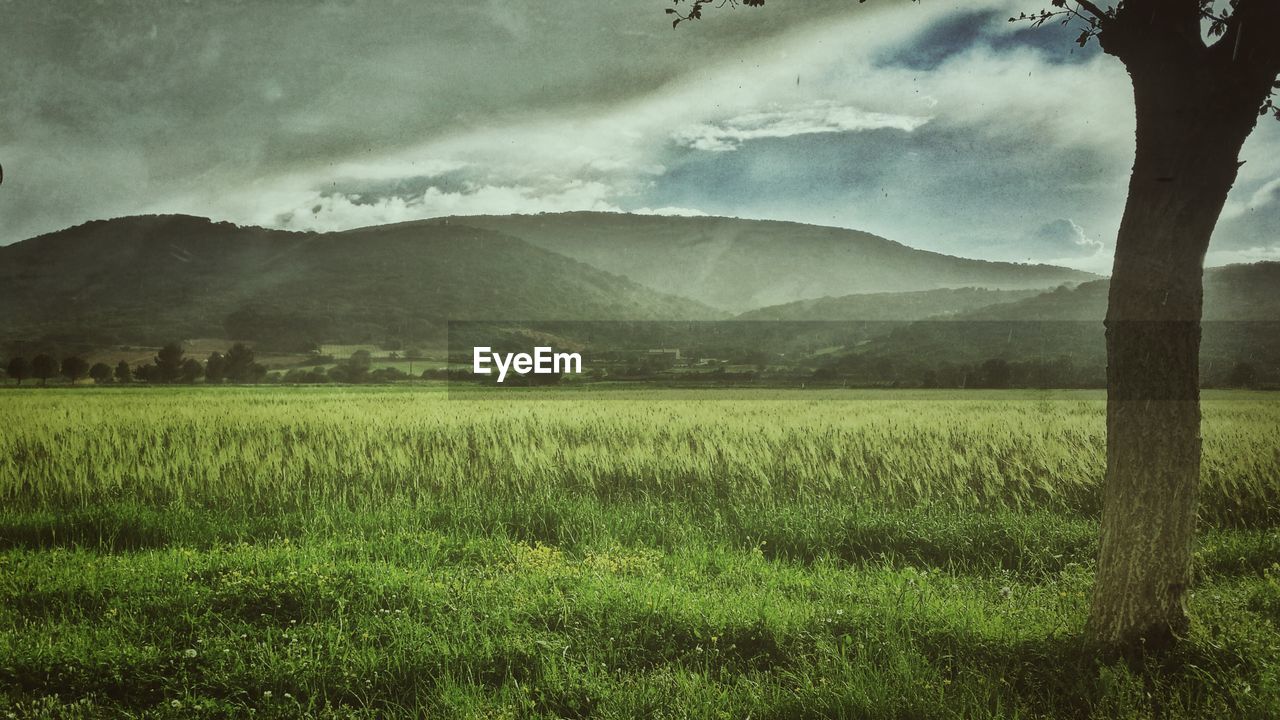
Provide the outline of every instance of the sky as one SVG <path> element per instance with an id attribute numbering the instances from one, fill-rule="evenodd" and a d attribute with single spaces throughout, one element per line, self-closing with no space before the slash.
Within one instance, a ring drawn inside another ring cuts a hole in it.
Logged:
<path id="1" fill-rule="evenodd" d="M 911 246 L 966 257 L 1062 264 L 1107 273 L 1133 158 L 1133 105 L 1123 66 L 1094 47 L 1078 48 L 1071 28 L 1007 23 L 1010 13 L 1039 8 L 1035 1 L 769 0 L 764 8 L 709 9 L 706 20 L 671 28 L 667 0 L 0 0 L 0 165 L 0 245 L 96 219 L 147 213 L 188 213 L 245 224 L 300 230 L 331 230 L 447 215 L 595 210 L 780 219 L 865 230 Z M 1264 119 L 1243 151 L 1244 166 L 1211 245 L 1209 264 L 1280 258 L 1280 123 Z"/>

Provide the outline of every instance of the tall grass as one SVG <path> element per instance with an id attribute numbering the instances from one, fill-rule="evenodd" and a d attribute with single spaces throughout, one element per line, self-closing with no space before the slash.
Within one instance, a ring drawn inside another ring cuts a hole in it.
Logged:
<path id="1" fill-rule="evenodd" d="M 691 394 L 638 392 L 598 399 L 507 402 L 446 400 L 442 391 L 294 389 L 263 391 L 218 388 L 113 392 L 8 392 L 0 402 L 0 501 L 29 508 L 84 508 L 121 498 L 152 505 L 281 509 L 335 506 L 375 507 L 390 501 L 433 502 L 440 496 L 650 498 L 713 505 L 779 506 L 828 503 L 875 510 L 935 507 L 973 511 L 1048 509 L 1097 516 L 1105 444 L 1102 397 L 1094 393 L 908 393 L 889 397 L 847 392 Z M 1215 525 L 1266 526 L 1280 519 L 1280 404 L 1265 395 L 1210 394 L 1205 403 L 1202 519 Z"/>
<path id="2" fill-rule="evenodd" d="M 529 718 L 1111 718 L 1272 717 L 1280 701 L 1280 405 L 1263 393 L 1209 394 L 1205 404 L 1204 524 L 1197 547 L 1192 632 L 1174 656 L 1139 666 L 1100 664 L 1080 643 L 1093 573 L 1105 437 L 1101 394 L 811 391 L 612 392 L 599 396 L 532 390 L 516 400 L 454 398 L 431 388 L 105 388 L 0 392 L 0 717 L 322 718 L 446 717 Z"/>

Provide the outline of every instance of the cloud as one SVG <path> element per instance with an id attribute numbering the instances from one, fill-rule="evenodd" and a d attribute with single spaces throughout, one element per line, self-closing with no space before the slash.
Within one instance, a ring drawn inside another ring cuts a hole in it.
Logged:
<path id="1" fill-rule="evenodd" d="M 1238 218 L 1250 212 L 1254 212 L 1271 206 L 1280 205 L 1280 178 L 1275 178 L 1263 183 L 1246 199 L 1234 199 L 1225 205 L 1221 215 L 1221 220 L 1230 220 Z"/>
<path id="2" fill-rule="evenodd" d="M 517 214 L 587 210 L 619 212 L 620 208 L 611 201 L 612 189 L 602 183 L 575 181 L 566 181 L 553 188 L 538 188 L 527 186 L 469 185 L 458 191 L 449 192 L 430 186 L 418 195 L 408 196 L 393 195 L 376 199 L 343 193 L 320 193 L 300 198 L 292 209 L 278 215 L 270 224 L 287 229 L 329 231 L 431 218 L 448 215 Z"/>
<path id="3" fill-rule="evenodd" d="M 1225 207 L 1215 230 L 1210 250 L 1231 253 L 1255 254 L 1260 251 L 1280 245 L 1280 178 L 1269 178 L 1259 182 L 1240 182 Z"/>
<path id="4" fill-rule="evenodd" d="M 987 259 L 1014 262 L 1039 263 L 1068 266 L 1095 272 L 1103 272 L 1111 265 L 1111 246 L 1092 237 L 1088 232 L 1071 218 L 1059 218 L 1042 224 L 1023 234 L 995 242 L 988 241 L 975 248 L 974 254 Z"/>
<path id="5" fill-rule="evenodd" d="M 1028 235 L 1025 250 L 1033 257 L 1083 257 L 1096 254 L 1103 249 L 1104 244 L 1089 237 L 1083 228 L 1070 219 L 1062 218 L 1044 224 Z"/>
<path id="6" fill-rule="evenodd" d="M 554 8 L 537 2 L 259 4 L 210 0 L 179 12 L 162 2 L 137 1 L 105 7 L 43 3 L 0 31 L 12 61 L 0 67 L 0 85 L 17 88 L 16 101 L 0 106 L 0 157 L 11 172 L 0 192 L 0 244 L 95 217 L 144 212 L 189 212 L 242 223 L 333 229 L 458 213 L 601 209 L 785 219 L 863 229 L 914 246 L 957 255 L 990 255 L 1104 267 L 1124 203 L 1135 137 L 1130 83 L 1120 63 L 1095 51 L 1074 50 L 1070 30 L 1048 26 L 1034 31 L 1004 22 L 1019 0 L 974 0 L 964 3 L 852 3 L 847 0 L 786 0 L 805 10 L 724 11 L 674 32 L 649 4 L 567 0 Z M 1263 123 L 1245 147 L 1243 169 L 1214 242 L 1215 249 L 1244 252 L 1271 247 L 1280 227 L 1280 125 Z"/>
<path id="7" fill-rule="evenodd" d="M 1261 246 L 1229 250 L 1216 250 L 1211 248 L 1206 257 L 1206 266 L 1217 266 L 1265 261 L 1280 262 L 1280 244 L 1269 246 Z"/>
<path id="8" fill-rule="evenodd" d="M 819 101 L 802 106 L 789 108 L 776 107 L 744 114 L 719 122 L 698 123 L 676 132 L 672 137 L 677 143 L 696 150 L 715 151 L 734 151 L 745 141 L 767 138 L 787 138 L 802 135 L 852 132 L 888 128 L 909 132 L 929 121 L 928 117 L 865 111 L 859 108 L 827 101 Z"/>
<path id="9" fill-rule="evenodd" d="M 837 22 L 805 26 L 752 47 L 750 66 L 733 54 L 711 58 L 659 88 L 621 101 L 490 119 L 464 132 L 428 137 L 378 159 L 358 160 L 364 178 L 402 186 L 415 171 L 404 163 L 454 163 L 466 169 L 460 175 L 478 186 L 540 188 L 545 177 L 571 178 L 608 187 L 601 203 L 624 208 L 685 207 L 708 213 L 834 224 L 869 230 L 911 244 L 963 256 L 975 250 L 955 237 L 957 228 L 976 236 L 1013 236 L 1032 219 L 1054 212 L 1091 216 L 1098 225 L 1118 216 L 1132 135 L 1125 127 L 1127 82 L 1122 69 L 1100 58 L 1071 66 L 1048 63 L 1037 49 L 998 52 L 985 45 L 953 53 L 932 73 L 876 64 L 880 49 L 909 42 L 921 25 L 948 14 L 936 6 L 903 8 L 900 13 L 854 14 Z M 296 174 L 296 183 L 313 192 L 343 190 L 362 203 L 382 195 L 334 185 L 327 167 Z M 1071 93 L 1094 95 L 1100 99 L 1080 108 Z M 418 207 L 412 193 L 397 192 L 409 205 Z M 522 193 L 523 200 L 537 203 L 542 193 Z M 998 26 L 1005 16 L 993 10 L 990 21 Z M 459 191 L 456 185 L 440 187 L 447 194 Z M 544 211 L 563 206 L 549 201 Z"/>
<path id="10" fill-rule="evenodd" d="M 646 215 L 672 216 L 689 217 L 699 217 L 708 215 L 709 214 L 698 209 L 672 206 L 666 206 L 657 208 L 641 207 L 628 210 L 631 214 Z"/>
<path id="11" fill-rule="evenodd" d="M 175 13 L 162 3 L 131 3 L 118 13 L 95 8 L 51 22 L 35 11 L 0 32 L 17 60 L 0 71 L 16 87 L 39 88 L 28 100 L 0 107 L 0 134 L 19 146 L 4 159 L 32 157 L 43 166 L 13 177 L 0 194 L 1 242 L 97 216 L 172 210 L 248 222 L 300 221 L 319 203 L 326 224 L 471 207 L 497 211 L 493 204 L 507 197 L 512 212 L 605 206 L 627 208 L 683 207 L 747 217 L 766 216 L 873 228 L 890 237 L 928 241 L 956 206 L 938 208 L 927 185 L 992 185 L 970 169 L 938 167 L 932 184 L 908 158 L 889 157 L 808 181 L 803 172 L 829 144 L 918 134 L 936 123 L 955 157 L 1003 132 L 1010 147 L 1026 141 L 1026 125 L 1051 142 L 1036 151 L 1044 156 L 1072 143 L 1068 94 L 1093 98 L 1074 119 L 1089 126 L 1091 108 L 1106 106 L 1113 86 L 1092 67 L 1042 75 L 1037 54 L 976 53 L 957 43 L 934 74 L 880 63 L 886 49 L 917 45 L 921 28 L 958 17 L 955 9 L 938 4 L 863 7 L 843 0 L 805 0 L 805 12 L 728 11 L 671 33 L 649 6 L 572 0 L 553 12 L 536 3 L 410 4 L 326 4 L 316 12 L 291 4 L 252 5 L 213 0 L 188 13 Z M 754 155 L 747 175 L 719 185 L 689 173 L 714 166 L 692 163 L 689 155 L 743 155 L 767 138 L 809 150 L 763 163 Z M 59 148 L 69 159 L 124 156 L 124 161 L 76 175 L 81 163 L 50 164 L 48 148 Z M 860 180 L 892 180 L 896 203 L 873 207 Z M 976 0 L 965 9 L 986 11 L 996 33 L 1007 15 L 1004 0 Z M 752 204 L 737 182 L 770 187 L 772 197 Z M 1088 135 L 1096 141 L 1100 128 L 1124 127 L 1103 110 Z M 984 197 L 963 220 L 996 216 Z M 557 189 L 567 181 L 600 188 L 593 192 Z M 75 35 L 55 32 L 65 22 L 85 30 Z M 576 32 L 563 32 L 564 17 L 576 17 Z M 1015 95 L 1053 85 L 1021 102 Z M 739 149 L 710 154 L 693 148 Z"/>

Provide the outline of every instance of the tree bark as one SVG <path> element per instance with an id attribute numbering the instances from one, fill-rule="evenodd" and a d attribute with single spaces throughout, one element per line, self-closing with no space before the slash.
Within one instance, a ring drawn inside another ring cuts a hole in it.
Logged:
<path id="1" fill-rule="evenodd" d="M 1165 46 L 1126 47 L 1124 58 L 1133 82 L 1137 122 L 1135 159 L 1126 207 L 1117 239 L 1106 326 L 1108 364 L 1107 463 L 1103 494 L 1100 553 L 1088 627 L 1089 637 L 1107 651 L 1129 656 L 1166 649 L 1188 630 L 1185 596 L 1189 585 L 1201 457 L 1199 378 L 1203 265 L 1211 234 L 1237 175 L 1239 150 L 1256 123 L 1258 103 L 1223 81 L 1216 67 L 1166 39 Z"/>

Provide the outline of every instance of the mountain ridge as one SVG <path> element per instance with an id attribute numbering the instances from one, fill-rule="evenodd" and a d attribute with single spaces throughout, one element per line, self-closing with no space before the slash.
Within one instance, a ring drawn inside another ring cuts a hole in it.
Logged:
<path id="1" fill-rule="evenodd" d="M 1069 268 L 978 260 L 918 249 L 863 231 L 776 220 L 752 220 L 707 216 L 665 216 L 591 212 L 533 214 L 452 216 L 416 222 L 460 223 L 512 234 L 536 245 L 629 278 L 656 291 L 679 295 L 734 314 L 774 305 L 829 296 L 970 287 L 997 289 L 1044 289 L 1096 279 L 1097 275 Z"/>
<path id="2" fill-rule="evenodd" d="M 719 317 L 716 311 L 685 299 L 657 293 L 633 282 L 497 232 L 458 225 L 319 233 L 273 230 L 182 215 L 152 215 L 91 222 L 0 248 L 0 333 L 9 336 L 97 333 L 105 338 L 147 343 L 186 337 L 228 336 L 237 339 L 278 340 L 281 333 L 292 335 L 291 345 L 337 340 L 366 341 L 397 335 L 440 335 L 448 319 L 671 319 Z"/>
<path id="3" fill-rule="evenodd" d="M 825 297 L 765 307 L 739 314 L 733 319 L 748 321 L 848 321 L 881 322 L 913 321 L 949 317 L 961 313 L 1032 298 L 1041 294 L 1041 290 L 992 290 L 968 287 L 962 288 L 848 295 L 836 297 Z"/>
<path id="4" fill-rule="evenodd" d="M 818 298 L 756 309 L 734 317 L 740 320 L 837 321 L 923 321 L 1040 322 L 1048 321 L 1101 322 L 1106 313 L 1109 279 L 1102 278 L 1070 286 L 1063 286 L 1043 291 L 1014 291 L 968 288 L 851 295 Z M 1280 262 L 1262 261 L 1206 268 L 1204 275 L 1204 321 L 1266 321 L 1280 318 Z"/>

